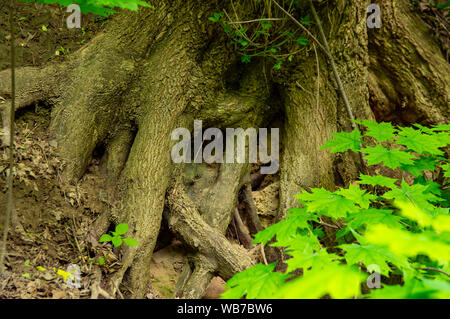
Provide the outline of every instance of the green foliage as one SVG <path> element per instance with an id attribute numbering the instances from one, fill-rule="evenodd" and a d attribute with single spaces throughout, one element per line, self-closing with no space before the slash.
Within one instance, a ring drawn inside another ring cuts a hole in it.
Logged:
<path id="1" fill-rule="evenodd" d="M 128 231 L 128 224 L 124 223 L 117 225 L 114 232 L 111 232 L 111 235 L 107 234 L 104 234 L 100 237 L 99 242 L 112 242 L 112 244 L 116 247 L 121 246 L 123 242 L 124 243 L 129 246 L 133 247 L 138 246 L 138 242 L 134 239 L 132 238 L 123 238 L 122 235 L 126 234 Z"/>
<path id="2" fill-rule="evenodd" d="M 135 11 L 138 10 L 139 6 L 149 7 L 153 8 L 152 6 L 144 1 L 140 0 L 19 0 L 25 2 L 33 2 L 49 4 L 58 4 L 62 6 L 68 6 L 72 4 L 79 4 L 81 12 L 86 13 L 92 13 L 97 15 L 106 16 L 111 14 L 116 13 L 115 8 L 127 9 Z"/>
<path id="3" fill-rule="evenodd" d="M 395 188 L 395 182 L 398 180 L 380 175 L 371 176 L 362 174 L 360 176 L 360 181 L 359 179 L 358 184 L 362 184 L 374 186 L 378 186 L 390 188 L 392 189 Z"/>
<path id="4" fill-rule="evenodd" d="M 380 145 L 376 145 L 375 147 L 368 147 L 360 151 L 363 153 L 368 155 L 366 157 L 368 165 L 376 165 L 382 163 L 386 166 L 392 169 L 396 169 L 402 165 L 409 165 L 413 164 L 413 160 L 414 156 L 408 152 L 403 151 L 399 149 L 388 149 Z"/>
<path id="5" fill-rule="evenodd" d="M 355 130 L 349 133 L 345 132 L 339 132 L 333 134 L 334 139 L 326 142 L 322 149 L 332 148 L 331 152 L 334 153 L 340 152 L 344 152 L 348 150 L 357 151 L 360 149 L 361 141 L 362 136 L 358 130 Z"/>
<path id="6" fill-rule="evenodd" d="M 249 298 L 270 298 L 273 292 L 279 289 L 279 288 L 289 276 L 281 273 L 273 272 L 276 264 L 266 265 L 259 264 L 238 274 L 228 281 L 228 285 L 232 286 L 233 288 L 224 293 L 222 297 L 231 299 L 238 298 L 245 295 Z"/>
<path id="7" fill-rule="evenodd" d="M 361 174 L 358 181 L 351 182 L 348 187 L 332 191 L 321 188 L 315 188 L 297 195 L 301 208 L 291 208 L 285 219 L 256 234 L 254 244 L 260 243 L 285 248 L 285 253 L 291 257 L 286 260 L 287 268 L 286 273 L 274 272 L 275 264 L 267 265 L 259 264 L 236 275 L 227 282 L 228 290 L 223 294 L 222 298 L 320 298 L 324 297 L 341 298 L 450 298 L 450 216 L 448 207 L 449 175 L 449 161 L 446 157 L 449 143 L 449 125 L 440 125 L 429 128 L 417 124 L 412 127 L 395 127 L 388 123 L 378 123 L 371 121 L 356 121 L 366 129 L 346 133 L 336 133 L 333 140 L 327 142 L 325 146 L 333 152 L 354 151 L 363 153 L 369 165 L 386 166 L 382 171 L 391 176 L 400 176 L 389 173 L 389 169 L 403 172 L 401 180 L 386 176 Z M 371 289 L 367 283 L 369 274 L 376 270 L 382 275 L 382 289 Z M 339 228 L 334 234 L 325 236 L 325 229 L 330 223 Z"/>
<path id="8" fill-rule="evenodd" d="M 302 29 L 295 25 L 270 1 L 251 0 L 243 6 L 252 6 L 252 12 L 261 12 L 259 17 L 250 17 L 246 18 L 237 16 L 238 10 L 234 10 L 233 14 L 225 12 L 215 12 L 212 17 L 207 18 L 212 22 L 220 24 L 230 39 L 231 44 L 234 45 L 236 51 L 241 57 L 242 63 L 250 63 L 255 57 L 264 57 L 273 63 L 273 69 L 280 70 L 284 62 L 291 62 L 297 54 L 305 52 L 308 44 L 308 40 Z M 298 1 L 291 0 L 284 4 L 287 11 L 297 16 L 300 15 L 299 22 L 305 26 L 311 25 L 310 15 L 305 13 L 298 6 Z M 241 4 L 235 4 L 236 7 Z"/>

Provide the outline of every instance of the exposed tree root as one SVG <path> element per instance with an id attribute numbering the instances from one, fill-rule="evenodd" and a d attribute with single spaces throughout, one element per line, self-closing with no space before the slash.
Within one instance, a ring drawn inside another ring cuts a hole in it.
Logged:
<path id="1" fill-rule="evenodd" d="M 256 208 L 254 200 L 252 193 L 252 188 L 251 184 L 248 180 L 248 177 L 243 187 L 243 200 L 246 210 L 246 215 L 250 232 L 254 234 L 264 229 L 259 219 Z"/>
<path id="2" fill-rule="evenodd" d="M 194 200 L 199 203 L 194 207 L 201 216 L 205 223 L 223 236 L 231 220 L 233 212 L 236 208 L 237 196 L 242 184 L 243 177 L 248 168 L 248 164 L 222 164 L 219 169 L 218 176 L 211 176 L 210 179 L 214 179 L 214 184 L 208 187 L 206 193 L 200 192 L 196 195 L 192 194 L 190 201 Z M 211 265 L 218 265 L 215 257 L 207 254 L 194 245 L 192 248 L 199 251 L 193 259 L 193 269 L 185 285 L 181 285 L 177 295 L 186 298 L 199 298 L 203 296 L 210 281 L 218 268 Z M 172 206 L 170 202 L 173 196 L 168 196 L 169 207 Z M 189 244 L 191 239 L 188 240 L 183 237 L 184 241 Z M 180 278 L 181 282 L 186 278 Z M 169 228 L 171 226 L 169 219 Z"/>
<path id="3" fill-rule="evenodd" d="M 167 218 L 170 228 L 173 232 L 181 237 L 185 243 L 196 249 L 211 260 L 214 260 L 213 265 L 217 265 L 216 271 L 225 280 L 230 278 L 236 273 L 246 269 L 253 264 L 253 260 L 249 256 L 244 250 L 232 245 L 220 231 L 208 225 L 202 218 L 195 205 L 186 193 L 184 185 L 180 184 L 176 184 L 173 188 L 168 191 L 167 202 L 170 209 Z"/>
<path id="4" fill-rule="evenodd" d="M 239 212 L 240 211 L 236 208 L 233 213 L 233 217 L 236 227 L 238 234 L 239 241 L 241 242 L 246 249 L 250 249 L 252 244 L 253 240 L 249 234 L 240 216 Z"/>

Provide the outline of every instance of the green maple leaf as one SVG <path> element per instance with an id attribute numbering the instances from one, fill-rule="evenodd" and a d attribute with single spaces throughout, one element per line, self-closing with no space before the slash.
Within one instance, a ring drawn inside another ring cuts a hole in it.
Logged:
<path id="1" fill-rule="evenodd" d="M 439 280 L 419 280 L 415 278 L 412 278 L 407 280 L 404 285 L 392 285 L 394 286 L 385 285 L 382 289 L 378 289 L 371 291 L 370 298 L 377 299 L 450 299 L 450 283 Z"/>
<path id="2" fill-rule="evenodd" d="M 320 212 L 328 216 L 332 217 L 336 219 L 342 218 L 347 216 L 347 213 L 355 212 L 359 210 L 354 201 L 348 199 L 338 194 L 334 193 L 328 191 L 323 188 L 314 188 L 311 189 L 312 193 L 305 192 L 297 195 L 297 198 L 308 203 L 305 204 L 308 212 Z"/>
<path id="3" fill-rule="evenodd" d="M 448 163 L 442 166 L 442 167 L 444 171 L 444 177 L 449 178 L 450 178 L 450 163 Z"/>
<path id="4" fill-rule="evenodd" d="M 401 165 L 406 165 L 413 164 L 413 160 L 414 156 L 407 152 L 398 149 L 394 149 L 390 150 L 383 147 L 379 145 L 378 146 L 365 148 L 361 150 L 362 153 L 367 154 L 366 158 L 369 165 L 375 165 L 379 164 L 383 161 L 383 165 L 392 169 L 396 169 Z"/>
<path id="5" fill-rule="evenodd" d="M 440 143 L 440 145 L 447 146 L 449 143 L 450 145 L 450 136 L 449 132 L 441 132 L 434 134 L 434 136 Z"/>
<path id="6" fill-rule="evenodd" d="M 386 247 L 389 251 L 398 256 L 413 257 L 420 255 L 427 255 L 432 259 L 447 264 L 450 259 L 450 245 L 436 237 L 434 233 L 430 232 L 424 232 L 418 234 L 399 229 L 394 229 L 382 224 L 378 224 L 376 225 L 369 225 L 366 233 L 364 237 L 367 243 Z"/>
<path id="7" fill-rule="evenodd" d="M 353 268 L 346 265 L 338 265 L 335 261 L 327 267 L 323 268 L 313 269 L 307 272 L 302 276 L 286 283 L 274 294 L 274 298 L 281 299 L 313 299 L 320 298 L 328 294 L 332 298 L 340 299 L 351 298 L 360 295 L 360 284 L 366 277 Z"/>
<path id="8" fill-rule="evenodd" d="M 357 181 L 358 184 L 361 184 L 374 186 L 378 186 L 390 188 L 396 188 L 395 183 L 398 180 L 390 178 L 389 178 L 382 175 L 371 176 L 362 174 L 360 174 L 360 181 Z"/>
<path id="9" fill-rule="evenodd" d="M 412 125 L 421 131 L 428 134 L 434 134 L 435 131 L 431 128 L 429 128 L 417 123 L 415 123 Z"/>
<path id="10" fill-rule="evenodd" d="M 350 214 L 348 220 L 351 220 L 347 223 L 348 228 L 358 229 L 365 225 L 378 224 L 384 224 L 389 226 L 392 228 L 400 228 L 401 226 L 400 221 L 401 217 L 391 214 L 394 212 L 391 210 L 384 209 L 368 208 L 370 209 L 362 210 L 358 213 Z"/>
<path id="11" fill-rule="evenodd" d="M 262 299 L 272 298 L 273 295 L 291 275 L 272 271 L 275 269 L 276 263 L 268 265 L 258 264 L 235 275 L 227 282 L 226 287 L 230 288 L 221 295 L 221 299 L 240 299 L 245 295 L 247 299 L 264 298 Z"/>
<path id="12" fill-rule="evenodd" d="M 442 193 L 441 186 L 439 183 L 434 182 L 431 180 L 426 180 L 424 176 L 422 175 L 414 179 L 414 184 L 418 184 L 426 186 L 427 188 L 425 191 L 425 193 L 430 193 L 434 194 L 438 196 L 441 196 Z"/>
<path id="13" fill-rule="evenodd" d="M 432 193 L 428 191 L 428 187 L 420 184 L 415 184 L 410 186 L 407 182 L 403 180 L 401 184 L 401 188 L 396 188 L 386 193 L 381 197 L 388 199 L 394 199 L 398 201 L 405 202 L 410 202 L 424 210 L 428 212 L 433 211 L 435 207 L 430 203 L 437 203 L 443 200 Z"/>
<path id="14" fill-rule="evenodd" d="M 416 130 L 410 127 L 404 127 L 400 129 L 399 136 L 397 140 L 397 144 L 405 145 L 409 149 L 415 152 L 420 153 L 424 153 L 434 155 L 441 155 L 444 153 L 439 148 L 446 146 L 448 142 L 448 140 L 441 138 L 440 134 L 431 135 L 427 134 L 424 134 L 422 130 Z"/>
<path id="15" fill-rule="evenodd" d="M 261 231 L 256 234 L 254 239 L 253 244 L 263 243 L 265 246 L 269 242 L 278 234 L 282 234 L 284 237 L 295 236 L 299 228 L 295 226 L 294 227 L 288 222 L 285 220 L 283 220 L 270 226 Z"/>
<path id="16" fill-rule="evenodd" d="M 408 218 L 408 219 L 416 221 L 420 226 L 425 227 L 432 227 L 438 232 L 450 232 L 450 217 L 448 214 L 448 208 L 444 211 L 440 210 L 436 212 L 436 210 L 431 214 L 424 211 L 418 207 L 409 202 L 395 201 L 394 205 L 400 209 L 402 215 Z"/>
<path id="17" fill-rule="evenodd" d="M 450 131 L 450 124 L 442 124 L 438 125 L 434 125 L 432 129 L 432 131 Z"/>
<path id="18" fill-rule="evenodd" d="M 316 269 L 320 269 L 325 268 L 332 262 L 342 258 L 335 254 L 330 254 L 324 249 L 320 249 L 318 252 L 298 250 L 296 249 L 291 252 L 289 250 L 287 254 L 293 257 L 285 261 L 288 266 L 286 270 L 287 273 L 294 271 L 298 269 L 303 269 L 304 272 L 308 271 L 309 268 Z"/>
<path id="19" fill-rule="evenodd" d="M 349 265 L 353 264 L 357 265 L 361 262 L 367 267 L 374 264 L 378 265 L 380 268 L 380 273 L 388 277 L 391 270 L 386 261 L 388 260 L 395 259 L 394 255 L 390 253 L 385 251 L 379 247 L 372 245 L 345 244 L 344 244 L 344 245 L 337 246 L 345 251 L 346 251 L 345 258 Z M 405 257 L 405 262 L 407 265 L 407 261 Z"/>
<path id="20" fill-rule="evenodd" d="M 370 136 L 381 142 L 383 141 L 392 140 L 394 136 L 397 131 L 392 125 L 391 123 L 385 122 L 378 123 L 374 121 L 364 120 L 361 121 L 357 120 L 353 122 L 363 125 L 367 127 L 367 131 L 365 134 L 366 136 Z"/>
<path id="21" fill-rule="evenodd" d="M 417 159 L 413 160 L 413 164 L 409 165 L 402 165 L 401 168 L 404 171 L 408 171 L 414 176 L 421 176 L 423 171 L 434 171 L 438 163 L 436 159 L 436 158 L 429 156 L 421 156 Z"/>
<path id="22" fill-rule="evenodd" d="M 302 234 L 298 234 L 289 238 L 283 237 L 279 240 L 277 236 L 277 241 L 270 246 L 277 247 L 289 247 L 285 250 L 288 252 L 295 251 L 301 251 L 312 254 L 315 251 L 320 249 L 319 242 L 315 236 L 310 236 Z"/>
<path id="23" fill-rule="evenodd" d="M 365 190 L 361 190 L 359 187 L 352 184 L 351 183 L 348 189 L 341 189 L 338 191 L 336 193 L 358 204 L 361 208 L 365 209 L 369 208 L 372 199 L 373 200 L 374 200 L 378 197 L 376 196 L 366 192 Z"/>
<path id="24" fill-rule="evenodd" d="M 344 152 L 348 150 L 357 151 L 361 148 L 360 143 L 361 145 L 361 141 L 362 136 L 359 130 L 354 130 L 349 133 L 345 132 L 341 132 L 333 134 L 334 140 L 328 140 L 325 145 L 320 148 L 323 149 L 327 149 L 332 148 L 331 153 Z"/>
<path id="25" fill-rule="evenodd" d="M 317 217 L 309 212 L 304 208 L 292 208 L 288 214 L 286 215 L 286 219 L 274 224 L 259 232 L 255 235 L 254 244 L 262 243 L 266 244 L 270 241 L 276 236 L 278 242 L 285 242 L 289 240 L 289 238 L 294 237 L 298 234 L 298 229 L 304 229 L 309 227 L 308 221 L 313 220 L 317 220 Z"/>

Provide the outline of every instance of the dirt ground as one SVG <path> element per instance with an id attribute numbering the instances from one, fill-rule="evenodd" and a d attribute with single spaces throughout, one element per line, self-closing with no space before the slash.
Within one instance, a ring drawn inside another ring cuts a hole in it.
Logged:
<path id="1" fill-rule="evenodd" d="M 66 13 L 65 9 L 57 5 L 53 5 L 32 3 L 21 3 L 17 1 L 17 11 L 15 16 L 16 28 L 16 40 L 17 50 L 16 63 L 18 67 L 23 66 L 39 66 L 45 63 L 53 61 L 60 61 L 64 59 L 70 58 L 66 53 L 74 52 L 92 38 L 94 34 L 102 29 L 108 20 L 102 17 L 97 17 L 90 14 L 82 15 L 82 29 L 68 29 L 66 25 L 66 20 L 70 13 Z M 0 6 L 0 70 L 8 68 L 10 64 L 10 52 L 9 41 L 10 37 L 9 16 L 9 11 L 3 0 Z"/>

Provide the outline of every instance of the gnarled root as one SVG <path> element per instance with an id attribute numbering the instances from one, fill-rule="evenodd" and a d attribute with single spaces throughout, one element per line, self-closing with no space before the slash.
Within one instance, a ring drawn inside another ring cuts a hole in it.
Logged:
<path id="1" fill-rule="evenodd" d="M 184 185 L 178 183 L 173 188 L 168 191 L 167 202 L 170 209 L 167 218 L 170 229 L 179 236 L 190 246 L 199 251 L 200 255 L 195 269 L 193 273 L 192 281 L 187 283 L 187 288 L 184 293 L 184 297 L 200 297 L 204 290 L 193 293 L 194 282 L 198 283 L 199 278 L 198 273 L 210 273 L 217 272 L 220 276 L 226 280 L 230 278 L 235 274 L 246 269 L 254 264 L 254 262 L 244 249 L 232 245 L 219 230 L 215 229 L 206 223 L 199 213 L 197 208 L 190 198 L 186 193 Z M 206 289 L 208 285 L 201 285 Z"/>

